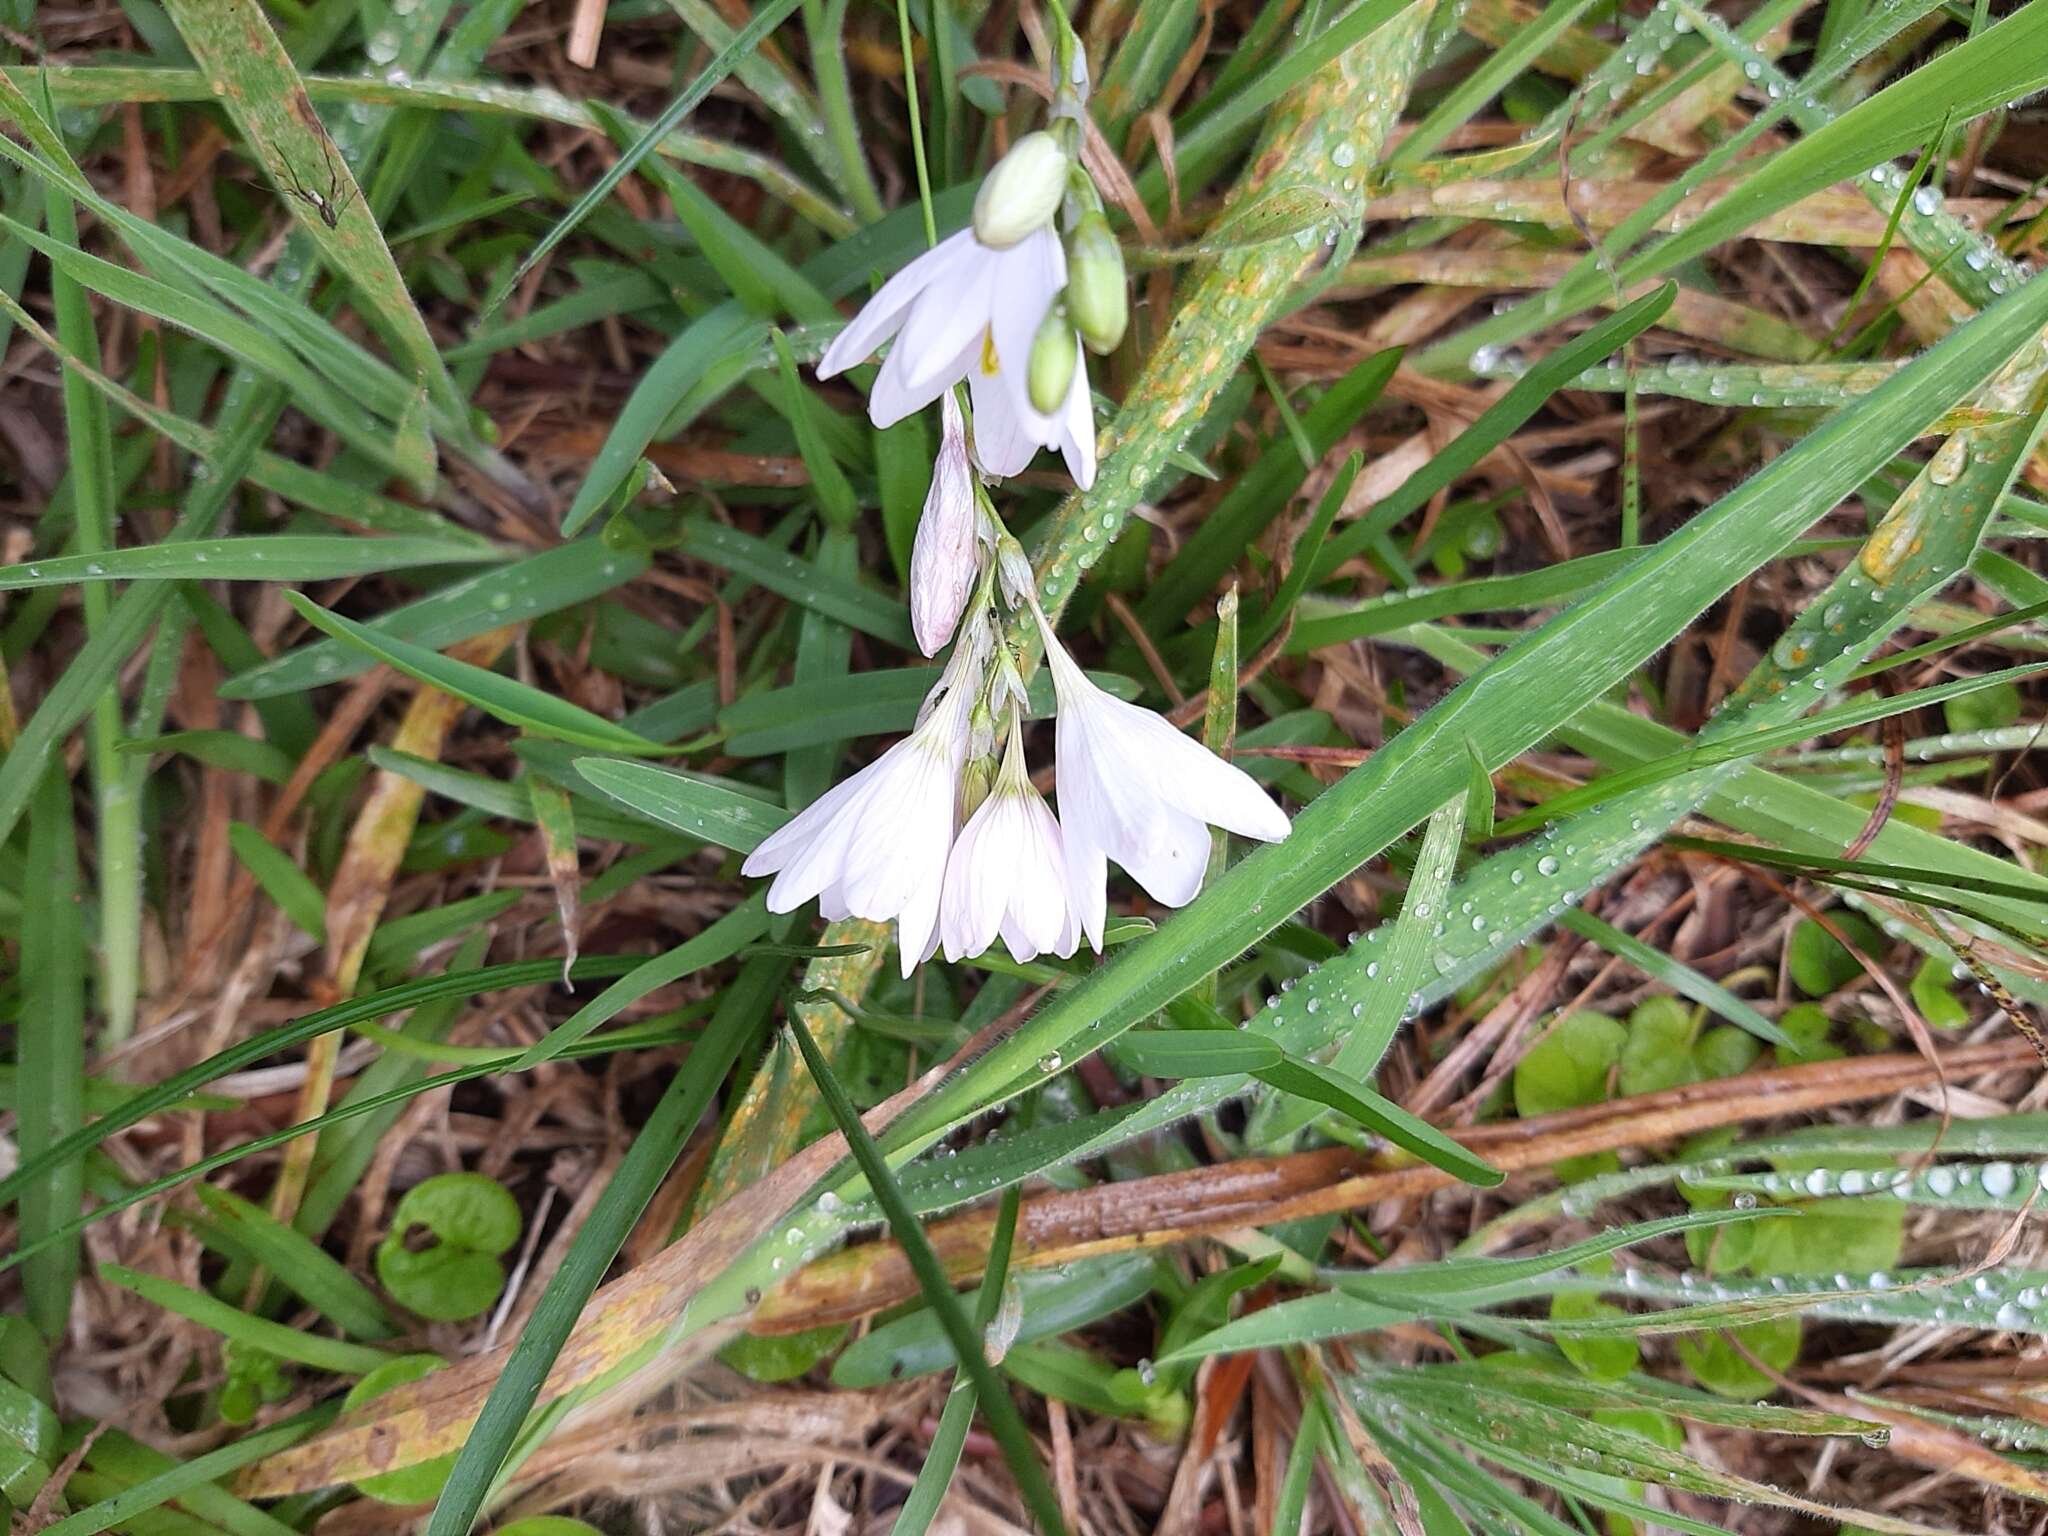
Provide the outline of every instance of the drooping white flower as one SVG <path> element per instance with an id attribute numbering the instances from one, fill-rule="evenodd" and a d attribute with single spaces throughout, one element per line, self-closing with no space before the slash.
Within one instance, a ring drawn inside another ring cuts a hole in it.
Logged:
<path id="1" fill-rule="evenodd" d="M 951 637 L 978 573 L 976 560 L 977 510 L 961 412 L 950 389 L 942 397 L 942 438 L 913 546 L 910 579 L 913 630 L 921 650 L 928 656 L 937 655 Z"/>
<path id="2" fill-rule="evenodd" d="M 1188 903 L 1201 887 L 1210 853 L 1209 824 L 1260 841 L 1281 841 L 1291 829 L 1287 816 L 1249 775 L 1218 757 L 1157 714 L 1118 699 L 1094 685 L 1058 643 L 1042 613 L 1033 605 L 1054 682 L 1057 703 L 1056 762 L 1060 822 L 1074 908 L 1093 946 L 1100 951 L 1106 914 L 1107 861 L 1119 863 L 1155 900 L 1174 908 Z"/>
<path id="3" fill-rule="evenodd" d="M 1027 366 L 1035 333 L 1066 281 L 1066 259 L 1060 240 L 1048 222 L 1003 249 L 986 246 L 969 227 L 948 238 L 894 275 L 834 340 L 817 367 L 819 378 L 831 377 L 860 362 L 893 337 L 895 341 L 870 392 L 869 415 L 876 427 L 885 427 L 928 405 L 956 382 L 969 384 L 974 412 L 974 459 L 986 473 L 1006 477 L 1020 472 L 1040 447 L 1059 448 L 1076 483 L 1086 489 L 1095 473 L 1095 431 L 1084 367 L 1077 367 L 1062 410 L 1049 414 L 1035 410 L 1028 395 Z"/>
<path id="4" fill-rule="evenodd" d="M 1080 922 L 1073 909 L 1060 826 L 1032 784 L 1025 767 L 1020 730 L 1013 721 L 1004 759 L 991 791 L 960 832 L 948 863 L 940 919 L 940 932 L 948 961 L 980 955 L 1000 936 L 1014 958 L 1026 963 L 1042 952 L 1071 956 L 1079 942 Z"/>
<path id="5" fill-rule="evenodd" d="M 788 912 L 815 896 L 828 921 L 850 917 L 897 922 L 902 975 L 906 976 L 936 948 L 938 913 L 956 824 L 958 783 L 967 748 L 969 715 L 981 670 L 979 647 L 962 644 L 939 682 L 916 729 L 859 772 L 825 794 L 755 848 L 742 867 L 746 876 L 777 875 L 766 896 L 769 911 Z"/>

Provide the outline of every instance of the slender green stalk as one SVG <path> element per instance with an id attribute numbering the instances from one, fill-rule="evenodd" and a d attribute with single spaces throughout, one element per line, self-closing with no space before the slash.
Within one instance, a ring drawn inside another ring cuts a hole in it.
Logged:
<path id="1" fill-rule="evenodd" d="M 131 764 L 120 753 L 122 731 L 118 691 L 106 687 L 92 701 L 86 736 L 96 812 L 99 1001 L 108 1045 L 118 1045 L 132 1034 L 138 1001 L 142 906 L 139 811 Z M 102 556 L 115 545 L 115 492 L 110 428 L 105 400 L 79 372 L 67 368 L 62 380 L 70 458 L 75 548 L 80 557 Z M 97 330 L 85 290 L 67 273 L 53 265 L 51 279 L 58 337 L 68 351 L 96 370 L 101 365 Z M 105 632 L 114 595 L 101 583 L 84 584 L 81 603 L 88 638 Z M 53 189 L 48 197 L 47 222 L 52 238 L 66 245 L 77 245 L 76 213 L 71 199 Z"/>
<path id="2" fill-rule="evenodd" d="M 920 195 L 927 246 L 937 245 L 937 238 L 930 177 L 916 76 L 914 47 L 907 0 L 896 0 L 910 136 Z"/>
<path id="3" fill-rule="evenodd" d="M 865 224 L 879 221 L 885 212 L 863 149 L 855 116 L 842 39 L 849 0 L 804 0 L 803 14 L 809 46 L 809 57 L 830 148 L 840 164 L 839 186 L 853 204 L 855 212 Z"/>
<path id="4" fill-rule="evenodd" d="M 792 1017 L 789 1028 L 827 1107 L 881 1207 L 961 1365 L 974 1384 L 984 1414 L 1024 1498 L 1043 1531 L 1052 1536 L 1064 1536 L 1065 1527 L 1055 1495 L 1015 1405 L 985 1353 L 983 1341 L 970 1322 L 941 1263 L 886 1160 L 800 1019 Z"/>

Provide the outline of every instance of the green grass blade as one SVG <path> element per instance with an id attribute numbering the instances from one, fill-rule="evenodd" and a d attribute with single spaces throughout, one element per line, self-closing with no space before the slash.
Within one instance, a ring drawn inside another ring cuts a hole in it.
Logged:
<path id="1" fill-rule="evenodd" d="M 966 1376 L 972 1381 L 983 1413 L 1038 1527 L 1050 1536 L 1062 1536 L 1066 1529 L 1056 1497 L 1016 1408 L 933 1249 L 880 1150 L 802 1022 L 793 1015 L 788 1026 L 824 1102 L 888 1220 L 892 1232 L 915 1271 L 926 1302 L 938 1316 Z"/>
<path id="2" fill-rule="evenodd" d="M 23 1003 L 18 1036 L 18 1133 L 23 1166 L 45 1163 L 49 1172 L 21 1189 L 20 1240 L 23 1247 L 42 1240 L 76 1217 L 84 1197 L 83 1165 L 54 1160 L 54 1151 L 79 1134 L 85 1118 L 85 953 L 71 787 L 60 761 L 43 773 L 30 818 L 28 860 L 40 888 L 23 906 L 19 981 Z M 80 1248 L 76 1238 L 53 1244 L 29 1263 L 23 1281 L 29 1315 L 46 1338 L 63 1338 L 80 1267 Z"/>
<path id="3" fill-rule="evenodd" d="M 493 291 L 482 307 L 478 319 L 487 319 L 529 273 L 595 210 L 658 144 L 678 126 L 742 60 L 750 56 L 771 31 L 797 10 L 801 0 L 769 0 L 707 65 L 634 144 L 611 165 Z M 564 533 L 575 531 L 565 523 Z"/>

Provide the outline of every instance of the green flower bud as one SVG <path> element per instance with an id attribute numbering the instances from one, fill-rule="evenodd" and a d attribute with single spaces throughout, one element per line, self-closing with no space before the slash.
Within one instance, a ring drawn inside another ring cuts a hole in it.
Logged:
<path id="1" fill-rule="evenodd" d="M 979 242 L 996 250 L 1011 247 L 1051 221 L 1065 195 L 1069 157 L 1056 138 L 1046 131 L 1034 131 L 1019 139 L 983 180 L 975 202 L 972 225 Z"/>
<path id="2" fill-rule="evenodd" d="M 1073 325 L 1062 303 L 1056 301 L 1048 309 L 1034 339 L 1028 362 L 1027 383 L 1031 403 L 1040 412 L 1051 416 L 1064 406 L 1080 358 Z"/>
<path id="3" fill-rule="evenodd" d="M 1083 215 L 1067 238 L 1068 273 L 1067 306 L 1073 323 L 1091 350 L 1105 354 L 1115 349 L 1124 335 L 1128 319 L 1127 279 L 1120 247 L 1102 213 L 1092 212 Z"/>

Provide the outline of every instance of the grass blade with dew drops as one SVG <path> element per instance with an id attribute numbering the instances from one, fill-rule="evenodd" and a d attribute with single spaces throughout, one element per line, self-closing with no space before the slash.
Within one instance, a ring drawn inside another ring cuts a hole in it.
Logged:
<path id="1" fill-rule="evenodd" d="M 262 11 L 248 6 L 217 7 L 194 0 L 170 0 L 168 9 L 184 40 L 256 159 L 320 256 L 362 298 L 363 314 L 421 380 L 449 420 L 467 421 L 467 407 L 356 183 L 345 154 L 338 149 L 310 103 L 298 73 Z M 495 458 L 472 439 L 455 444 L 465 455 L 488 461 Z"/>
<path id="2" fill-rule="evenodd" d="M 865 1177 L 895 1236 L 916 1272 L 926 1300 L 940 1320 L 963 1371 L 973 1383 L 983 1414 L 1026 1503 L 1046 1536 L 1063 1536 L 1066 1529 L 1051 1485 L 1008 1390 L 985 1354 L 984 1346 L 883 1155 L 800 1019 L 792 1017 L 789 1028 L 831 1117 L 845 1137 L 851 1157 Z"/>
<path id="3" fill-rule="evenodd" d="M 1413 1006 L 1422 981 L 1434 923 L 1444 907 L 1454 873 L 1466 818 L 1468 796 L 1447 803 L 1432 816 L 1417 853 L 1414 872 L 1393 925 L 1393 935 L 1384 964 L 1385 976 L 1366 988 L 1352 1010 L 1355 1027 L 1344 1032 L 1329 1065 L 1354 1078 L 1364 1079 L 1373 1072 Z M 1247 1129 L 1247 1144 L 1268 1148 L 1284 1142 L 1315 1119 L 1321 1106 L 1282 1098 L 1262 1105 Z"/>

